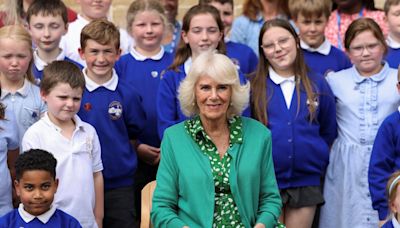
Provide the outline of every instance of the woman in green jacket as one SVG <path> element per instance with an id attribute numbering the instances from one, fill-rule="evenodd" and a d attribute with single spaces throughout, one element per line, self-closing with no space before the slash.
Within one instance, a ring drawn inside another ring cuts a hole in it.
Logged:
<path id="1" fill-rule="evenodd" d="M 249 97 L 249 85 L 240 86 L 237 69 L 230 59 L 224 55 L 210 52 L 202 54 L 195 59 L 188 74 L 179 87 L 178 96 L 182 112 L 191 118 L 183 122 L 168 128 L 165 132 L 161 147 L 161 159 L 157 175 L 157 184 L 153 197 L 153 203 L 151 217 L 154 226 L 158 228 L 166 227 L 170 228 L 181 227 L 201 228 L 216 227 L 245 227 L 270 228 L 276 225 L 280 214 L 281 206 L 281 201 L 276 182 L 271 152 L 271 135 L 269 130 L 260 123 L 254 120 L 239 116 L 248 103 Z"/>

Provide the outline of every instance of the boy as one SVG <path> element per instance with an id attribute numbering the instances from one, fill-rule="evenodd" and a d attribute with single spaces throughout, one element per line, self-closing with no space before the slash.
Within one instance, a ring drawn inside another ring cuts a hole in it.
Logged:
<path id="1" fill-rule="evenodd" d="M 65 54 L 61 48 L 59 48 L 61 37 L 67 33 L 68 21 L 68 15 L 66 6 L 62 1 L 58 0 L 49 1 L 47 0 L 34 0 L 27 11 L 27 17 L 28 27 L 34 43 L 37 47 L 33 54 L 34 64 L 32 67 L 32 71 L 38 84 L 42 78 L 43 70 L 46 65 L 56 60 L 66 60 L 74 63 L 81 68 L 82 66 L 65 56 Z"/>
<path id="2" fill-rule="evenodd" d="M 373 208 L 378 211 L 379 219 L 379 227 L 384 224 L 388 217 L 389 211 L 386 193 L 386 184 L 391 174 L 400 169 L 400 106 L 397 111 L 388 116 L 382 123 L 377 133 L 371 153 L 368 176 L 369 187 Z M 400 95 L 400 69 L 399 67 L 397 89 Z"/>
<path id="3" fill-rule="evenodd" d="M 54 227 L 77 228 L 81 227 L 78 221 L 68 214 L 51 205 L 58 186 L 58 179 L 56 179 L 56 167 L 57 161 L 52 155 L 46 151 L 38 149 L 32 149 L 18 156 L 15 165 L 16 175 L 16 179 L 14 183 L 16 194 L 20 197 L 21 203 L 18 208 L 0 218 L 0 227 Z"/>
<path id="4" fill-rule="evenodd" d="M 241 72 L 245 74 L 249 74 L 255 71 L 258 62 L 258 58 L 251 48 L 246 45 L 234 42 L 229 39 L 229 35 L 232 25 L 234 17 L 233 11 L 234 7 L 233 0 L 200 0 L 198 4 L 208 4 L 213 6 L 219 11 L 221 19 L 224 25 L 224 34 L 226 47 L 226 51 L 227 51 L 226 55 L 231 58 L 231 59 Z"/>
<path id="5" fill-rule="evenodd" d="M 386 16 L 386 20 L 388 24 L 389 32 L 387 39 L 388 49 L 388 53 L 385 58 L 391 68 L 397 68 L 400 62 L 400 0 L 386 0 L 384 6 L 384 11 Z"/>
<path id="6" fill-rule="evenodd" d="M 54 205 L 58 208 L 72 215 L 80 222 L 82 226 L 91 228 L 102 227 L 103 209 L 103 184 L 101 155 L 100 146 L 97 134 L 94 128 L 90 125 L 82 121 L 76 114 L 79 110 L 83 91 L 85 84 L 85 79 L 80 69 L 72 63 L 65 61 L 54 61 L 45 67 L 41 84 L 41 93 L 42 99 L 48 104 L 48 112 L 37 122 L 28 129 L 23 138 L 22 143 L 23 151 L 33 148 L 38 149 L 43 149 L 52 152 L 58 163 L 57 168 L 57 176 L 60 181 L 59 187 L 55 197 Z"/>
<path id="7" fill-rule="evenodd" d="M 146 118 L 141 102 L 141 98 L 133 86 L 124 81 L 119 79 L 113 67 L 120 55 L 119 42 L 119 31 L 112 23 L 103 19 L 93 21 L 82 29 L 80 54 L 86 62 L 87 67 L 83 70 L 86 82 L 86 88 L 83 95 L 81 108 L 77 115 L 94 126 L 99 134 L 102 151 L 102 158 L 104 162 L 105 206 L 104 226 L 121 228 L 126 227 L 135 227 L 134 190 L 134 176 L 137 166 L 137 155 L 130 141 L 137 138 L 142 132 Z"/>
<path id="8" fill-rule="evenodd" d="M 351 67 L 352 65 L 349 59 L 344 52 L 333 46 L 329 42 L 325 37 L 324 33 L 331 10 L 331 0 L 289 0 L 289 9 L 292 17 L 299 31 L 300 41 L 301 48 L 302 48 L 305 60 L 310 69 L 315 72 L 324 75 L 332 71 L 336 72 L 337 71 Z"/>
<path id="9" fill-rule="evenodd" d="M 78 52 L 80 45 L 80 34 L 83 27 L 93 20 L 98 19 L 107 19 L 107 16 L 112 0 L 81 0 L 77 2 L 80 4 L 81 9 L 80 13 L 77 18 L 74 22 L 70 23 L 68 31 L 66 35 L 64 35 L 59 46 L 66 52 L 66 56 L 82 65 L 82 66 L 86 66 L 84 60 L 80 56 Z M 132 42 L 133 42 L 125 30 L 120 29 L 120 41 L 121 47 L 123 54 L 129 52 Z"/>

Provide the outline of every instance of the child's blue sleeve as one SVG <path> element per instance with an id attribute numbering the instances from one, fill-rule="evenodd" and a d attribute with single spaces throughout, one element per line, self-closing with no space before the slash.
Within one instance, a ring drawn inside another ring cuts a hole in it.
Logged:
<path id="1" fill-rule="evenodd" d="M 320 80 L 319 97 L 319 110 L 318 119 L 320 126 L 320 134 L 327 144 L 327 145 L 331 146 L 336 138 L 337 136 L 336 108 L 335 97 L 332 91 L 324 77 L 319 76 L 318 80 Z"/>

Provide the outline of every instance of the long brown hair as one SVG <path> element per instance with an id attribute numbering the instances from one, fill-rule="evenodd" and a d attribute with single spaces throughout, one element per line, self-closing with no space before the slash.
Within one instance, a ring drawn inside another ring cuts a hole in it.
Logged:
<path id="1" fill-rule="evenodd" d="M 244 15 L 254 21 L 256 21 L 258 13 L 263 11 L 263 8 L 261 2 L 263 0 L 245 0 L 245 1 L 243 4 L 243 15 Z M 278 3 L 279 9 L 280 11 L 286 15 L 289 15 L 288 0 L 279 0 L 279 5 Z"/>
<path id="2" fill-rule="evenodd" d="M 261 44 L 264 33 L 272 27 L 279 27 L 289 31 L 296 41 L 296 48 L 297 54 L 294 63 L 294 72 L 296 84 L 296 88 L 298 108 L 297 112 L 299 112 L 300 104 L 300 89 L 304 89 L 306 92 L 307 98 L 309 102 L 308 108 L 310 115 L 310 121 L 314 120 L 317 106 L 314 102 L 316 96 L 313 90 L 311 82 L 307 75 L 308 71 L 308 67 L 306 66 L 302 52 L 300 48 L 300 40 L 292 26 L 286 20 L 280 19 L 273 19 L 265 22 L 261 29 L 259 37 L 259 44 Z M 271 65 L 265 55 L 263 49 L 259 45 L 259 60 L 256 73 L 251 76 L 251 98 L 250 103 L 253 117 L 268 126 L 268 119 L 267 110 L 269 97 L 267 99 L 267 86 L 266 77 L 269 78 L 269 72 L 268 70 Z M 272 95 L 272 92 L 268 94 Z"/>
<path id="3" fill-rule="evenodd" d="M 218 52 L 222 54 L 226 54 L 226 50 L 223 33 L 224 29 L 223 23 L 220 17 L 219 11 L 215 7 L 208 5 L 201 5 L 197 5 L 190 8 L 188 12 L 184 16 L 182 22 L 182 31 L 188 32 L 190 28 L 190 24 L 192 19 L 197 15 L 204 14 L 209 14 L 213 17 L 216 22 L 219 29 L 222 34 L 221 39 L 217 47 Z M 182 38 L 181 38 L 179 43 L 177 49 L 174 60 L 169 69 L 177 71 L 179 66 L 183 64 L 192 54 L 189 44 L 186 44 Z"/>

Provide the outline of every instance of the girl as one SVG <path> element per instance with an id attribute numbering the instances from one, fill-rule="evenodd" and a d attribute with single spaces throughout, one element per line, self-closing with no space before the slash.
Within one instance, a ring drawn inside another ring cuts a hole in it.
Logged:
<path id="1" fill-rule="evenodd" d="M 220 18 L 218 10 L 211 6 L 207 5 L 196 5 L 189 9 L 183 18 L 182 31 L 182 38 L 178 46 L 175 57 L 172 64 L 166 72 L 161 76 L 162 80 L 161 80 L 157 98 L 158 128 L 158 132 L 161 138 L 162 138 L 164 130 L 168 127 L 186 119 L 186 117 L 182 114 L 178 100 L 176 95 L 180 82 L 185 78 L 193 59 L 194 59 L 201 53 L 212 50 L 217 50 L 221 53 L 225 54 L 225 46 L 223 36 L 223 23 Z"/>
<path id="2" fill-rule="evenodd" d="M 368 18 L 362 18 L 354 21 L 346 32 L 344 43 L 346 50 L 354 66 L 351 68 L 327 75 L 327 79 L 336 98 L 338 130 L 339 135 L 332 147 L 330 155 L 330 161 L 327 171 L 324 189 L 324 194 L 326 202 L 321 211 L 320 227 L 378 227 L 378 212 L 373 210 L 368 184 L 368 169 L 372 148 L 377 131 L 385 117 L 396 110 L 400 103 L 396 89 L 397 79 L 397 70 L 389 68 L 388 64 L 381 62 L 387 50 L 385 39 L 379 26 L 376 22 Z"/>
<path id="3" fill-rule="evenodd" d="M 276 176 L 283 203 L 283 212 L 281 219 L 287 227 L 311 227 L 316 207 L 324 201 L 320 187 L 320 178 L 324 173 L 328 162 L 329 148 L 336 136 L 335 104 L 332 92 L 322 76 L 311 74 L 308 70 L 304 61 L 298 37 L 295 31 L 287 21 L 280 19 L 274 19 L 266 22 L 261 29 L 259 40 L 260 45 L 259 50 L 259 64 L 255 75 L 251 80 L 252 91 L 251 96 L 251 106 L 253 117 L 268 126 L 272 133 L 272 150 Z"/>
<path id="4" fill-rule="evenodd" d="M 33 61 L 32 54 L 32 43 L 30 35 L 22 26 L 16 25 L 2 27 L 0 30 L 0 80 L 2 91 L 0 99 L 7 107 L 11 107 L 15 114 L 19 132 L 19 142 L 21 142 L 23 135 L 27 129 L 29 127 L 40 118 L 41 114 L 46 110 L 45 103 L 41 100 L 40 95 L 39 88 L 33 84 L 34 80 L 31 71 Z"/>
<path id="5" fill-rule="evenodd" d="M 12 198 L 12 180 L 15 180 L 14 165 L 15 161 L 19 154 L 18 143 L 18 134 L 14 114 L 10 109 L 6 109 L 6 106 L 0 102 L 0 181 L 0 217 L 4 215 L 13 209 Z"/>
<path id="6" fill-rule="evenodd" d="M 384 228 L 390 228 L 399 227 L 400 225 L 399 221 L 400 221 L 400 186 L 399 184 L 400 180 L 400 171 L 395 171 L 391 176 L 387 184 L 386 189 L 388 199 L 388 203 L 390 207 L 391 216 L 390 214 L 388 221 L 381 227 Z"/>
<path id="7" fill-rule="evenodd" d="M 146 113 L 146 128 L 139 138 L 137 145 L 137 151 L 140 158 L 135 182 L 137 189 L 137 196 L 140 200 L 140 194 L 142 188 L 149 182 L 155 180 L 157 170 L 157 166 L 160 158 L 160 141 L 157 130 L 156 94 L 157 94 L 160 81 L 161 72 L 167 68 L 173 62 L 173 56 L 165 51 L 161 44 L 167 25 L 167 21 L 164 10 L 161 4 L 158 0 L 139 0 L 132 2 L 127 13 L 127 30 L 135 41 L 135 46 L 131 49 L 129 54 L 122 56 L 115 66 L 115 68 L 121 80 L 125 80 L 137 87 L 137 90 L 143 99 L 143 107 Z M 137 204 L 140 205 L 139 199 Z"/>

